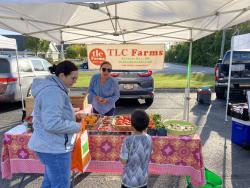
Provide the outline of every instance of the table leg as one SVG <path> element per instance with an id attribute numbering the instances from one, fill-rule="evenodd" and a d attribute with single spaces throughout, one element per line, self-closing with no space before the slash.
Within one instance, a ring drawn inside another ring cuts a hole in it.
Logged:
<path id="1" fill-rule="evenodd" d="M 26 176 L 27 175 L 23 175 L 21 180 L 19 184 L 18 183 L 18 188 L 21 188 L 21 186 Z"/>
<path id="2" fill-rule="evenodd" d="M 70 188 L 73 188 L 74 186 L 74 181 L 77 174 L 77 172 L 73 171 L 71 183 Z"/>

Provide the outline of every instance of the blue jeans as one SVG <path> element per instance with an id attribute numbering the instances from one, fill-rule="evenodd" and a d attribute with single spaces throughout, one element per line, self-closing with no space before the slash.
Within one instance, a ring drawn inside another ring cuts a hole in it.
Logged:
<path id="1" fill-rule="evenodd" d="M 45 167 L 45 171 L 43 181 L 41 187 L 42 188 L 69 188 L 70 186 L 70 182 L 71 162 L 71 152 L 59 154 L 44 153 L 36 152 L 37 155 L 40 160 Z"/>

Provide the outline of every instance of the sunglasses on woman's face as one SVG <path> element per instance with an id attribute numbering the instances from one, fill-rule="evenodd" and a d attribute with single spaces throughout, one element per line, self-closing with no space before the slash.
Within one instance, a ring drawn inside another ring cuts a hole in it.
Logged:
<path id="1" fill-rule="evenodd" d="M 109 74 L 112 70 L 113 69 L 106 68 L 102 68 L 102 72 L 109 72 Z"/>

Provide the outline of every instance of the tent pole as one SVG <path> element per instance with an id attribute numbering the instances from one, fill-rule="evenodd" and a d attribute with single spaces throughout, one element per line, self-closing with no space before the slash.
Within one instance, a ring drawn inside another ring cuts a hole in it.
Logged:
<path id="1" fill-rule="evenodd" d="M 61 46 L 61 50 L 60 59 L 62 62 L 65 58 L 64 53 L 64 43 L 62 41 Z"/>
<path id="2" fill-rule="evenodd" d="M 226 32 L 226 28 L 224 28 L 223 31 L 222 39 L 221 46 L 220 59 L 224 58 L 223 57 L 224 52 L 225 38 Z"/>
<path id="3" fill-rule="evenodd" d="M 117 17 L 117 4 L 115 4 L 115 33 L 117 33 L 117 26 L 118 22 Z"/>
<path id="4" fill-rule="evenodd" d="M 189 51 L 189 55 L 187 71 L 187 85 L 185 89 L 185 94 L 184 105 L 184 109 L 183 120 L 189 121 L 189 110 L 190 106 L 189 108 L 190 94 L 190 78 L 191 70 L 192 54 L 192 29 L 190 32 L 191 36 L 190 43 Z"/>
<path id="5" fill-rule="evenodd" d="M 231 78 L 231 69 L 233 56 L 234 44 L 234 37 L 232 37 L 231 40 L 231 50 L 230 57 L 229 70 L 228 83 L 227 87 L 227 91 L 226 106 L 225 121 L 228 121 L 227 116 L 228 109 L 229 97 L 230 90 Z"/>
<path id="6" fill-rule="evenodd" d="M 64 52 L 64 47 L 63 34 L 62 36 L 63 31 L 60 31 L 61 43 L 61 50 L 60 57 L 60 61 L 63 61 L 65 59 Z"/>
<path id="7" fill-rule="evenodd" d="M 19 87 L 21 95 L 22 107 L 23 113 L 25 111 L 24 102 L 24 96 L 23 95 L 21 81 L 20 72 L 18 58 L 18 53 L 16 48 L 16 59 L 17 65 L 18 75 L 18 79 Z"/>

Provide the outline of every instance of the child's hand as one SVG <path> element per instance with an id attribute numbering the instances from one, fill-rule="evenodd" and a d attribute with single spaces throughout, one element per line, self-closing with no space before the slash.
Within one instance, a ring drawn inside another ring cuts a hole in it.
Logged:
<path id="1" fill-rule="evenodd" d="M 127 162 L 127 160 L 121 159 L 120 157 L 120 161 L 124 166 Z"/>

